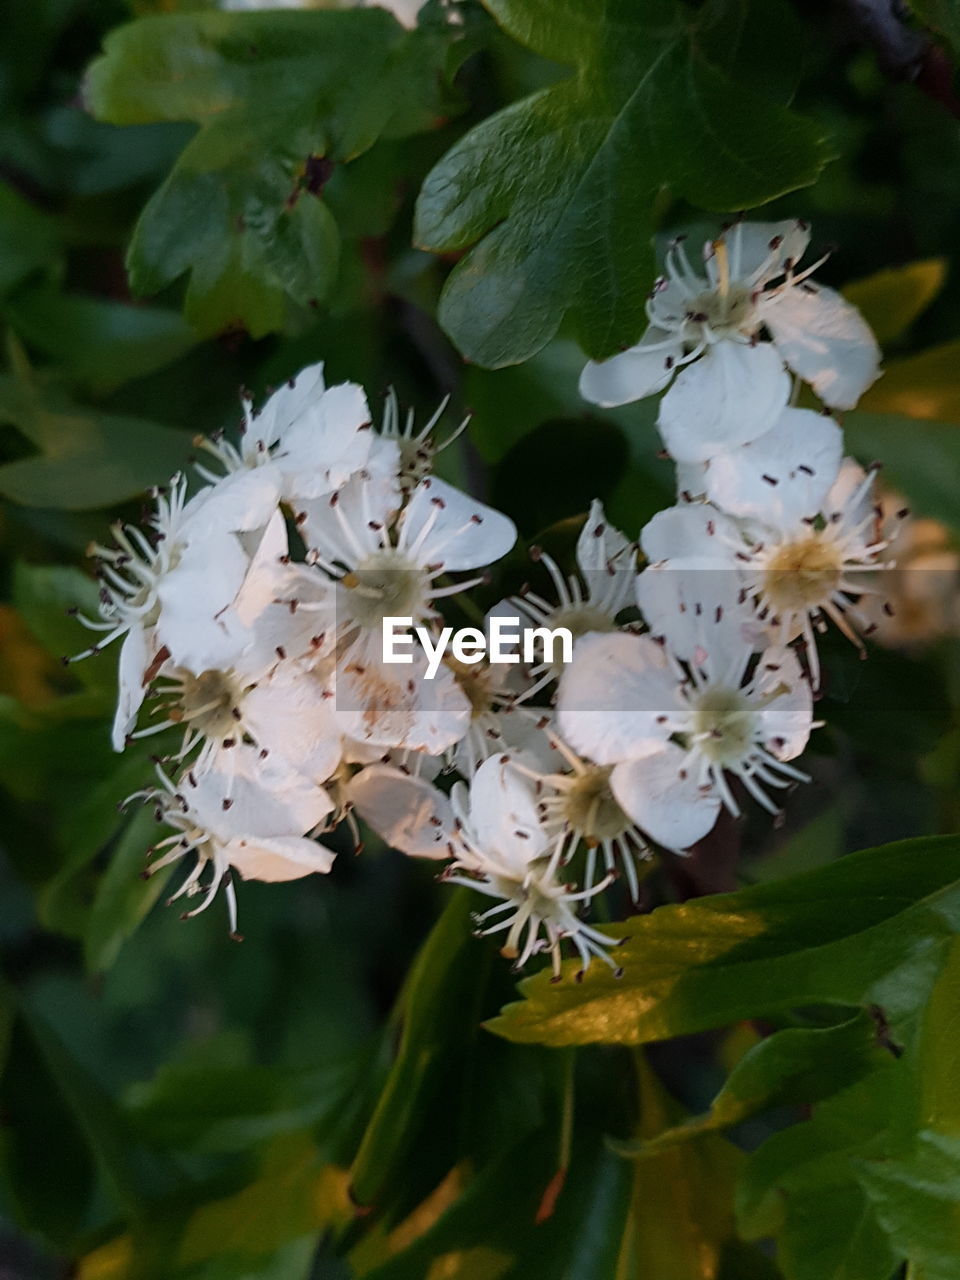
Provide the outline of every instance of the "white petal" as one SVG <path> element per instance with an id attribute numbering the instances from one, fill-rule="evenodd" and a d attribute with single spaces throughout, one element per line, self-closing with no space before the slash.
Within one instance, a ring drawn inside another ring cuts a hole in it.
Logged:
<path id="1" fill-rule="evenodd" d="M 243 457 L 251 459 L 264 449 L 268 449 L 282 437 L 289 426 L 317 399 L 324 394 L 323 361 L 304 368 L 294 379 L 275 390 L 260 411 L 254 412 L 249 401 L 242 444 Z"/>
<path id="2" fill-rule="evenodd" d="M 445 482 L 431 476 L 423 480 L 417 488 L 404 512 L 399 547 L 421 565 L 441 566 L 448 571 L 467 570 L 491 564 L 506 554 L 516 542 L 516 527 L 508 517 L 468 496 Z"/>
<path id="3" fill-rule="evenodd" d="M 335 688 L 335 712 L 341 732 L 359 742 L 437 754 L 449 748 L 462 738 L 470 724 L 470 704 L 448 667 L 441 665 L 432 681 L 425 678 L 426 658 L 416 659 L 412 665 L 385 665 L 376 653 L 379 636 L 365 645 L 355 644 L 338 667 Z"/>
<path id="4" fill-rule="evenodd" d="M 323 789 L 291 771 L 282 771 L 259 759 L 257 748 L 239 744 L 230 751 L 221 753 L 224 766 L 196 775 L 191 771 L 179 782 L 179 790 L 197 816 L 199 824 L 222 838 L 274 837 L 280 835 L 302 835 L 316 826 L 333 810 L 330 798 Z"/>
<path id="5" fill-rule="evenodd" d="M 676 850 L 686 849 L 707 834 L 715 824 L 721 805 L 713 790 L 702 791 L 692 773 L 684 773 L 685 752 L 671 742 L 662 750 L 648 757 L 626 761 L 616 766 L 611 776 L 611 788 L 619 804 L 655 842 Z"/>
<path id="6" fill-rule="evenodd" d="M 636 548 L 615 528 L 607 521 L 602 505 L 598 500 L 594 500 L 577 542 L 576 555 L 577 564 L 587 589 L 588 599 L 601 605 L 612 619 L 632 601 L 633 583 L 636 572 Z"/>
<path id="7" fill-rule="evenodd" d="M 817 514 L 838 475 L 843 452 L 843 435 L 833 418 L 806 409 L 786 408 L 772 429 L 738 449 L 717 455 L 707 464 L 706 491 L 711 501 L 737 516 L 756 518 L 777 528 L 790 527 L 800 520 Z"/>
<path id="8" fill-rule="evenodd" d="M 688 502 L 703 498 L 706 493 L 706 472 L 709 464 L 705 462 L 684 462 L 676 461 L 676 487 L 678 499 Z"/>
<path id="9" fill-rule="evenodd" d="M 683 355 L 683 343 L 679 337 L 664 347 L 672 336 L 665 330 L 651 326 L 638 344 L 602 362 L 589 361 L 582 371 L 579 385 L 580 395 L 589 402 L 606 408 L 620 406 L 646 397 L 662 390 L 673 378 L 675 362 Z"/>
<path id="10" fill-rule="evenodd" d="M 786 288 L 763 307 L 763 316 L 782 358 L 797 374 L 811 385 L 818 396 L 831 408 L 853 409 L 863 392 L 878 378 L 881 354 L 874 335 L 858 310 L 833 290 L 806 282 L 801 286 Z"/>
<path id="11" fill-rule="evenodd" d="M 690 462 L 705 461 L 719 453 L 746 443 L 770 429 L 788 403 L 791 388 L 789 376 L 774 344 L 760 343 L 754 346 L 725 338 L 709 347 L 701 357 L 680 370 L 676 380 L 661 402 L 658 426 L 668 451 L 679 461 Z"/>
<path id="12" fill-rule="evenodd" d="M 239 621 L 245 626 L 251 626 L 264 609 L 276 599 L 278 594 L 277 587 L 282 575 L 288 571 L 284 564 L 289 550 L 286 525 L 282 512 L 274 508 L 272 515 L 265 526 L 250 559 L 244 579 L 235 599 L 233 607 Z"/>
<path id="13" fill-rule="evenodd" d="M 312 873 L 328 873 L 336 855 L 324 846 L 302 837 L 274 837 L 254 839 L 233 839 L 224 845 L 223 852 L 230 864 L 246 880 L 256 880 L 266 882 L 283 882 L 298 879 Z"/>
<path id="14" fill-rule="evenodd" d="M 804 677 L 798 660 L 792 649 L 782 650 L 770 650 L 762 655 L 754 682 L 755 697 L 760 700 L 770 699 L 760 712 L 765 744 L 780 760 L 791 760 L 805 749 L 813 725 L 813 698 L 810 683 Z"/>
<path id="15" fill-rule="evenodd" d="M 183 547 L 179 561 L 159 582 L 157 589 L 161 610 L 156 626 L 158 642 L 167 647 L 175 663 L 196 673 L 207 669 L 227 667 L 235 651 L 235 641 L 220 616 L 234 600 L 246 573 L 248 561 L 236 536 L 228 532 L 211 533 L 190 541 Z"/>
<path id="16" fill-rule="evenodd" d="M 329 388 L 294 421 L 284 435 L 278 455 L 278 464 L 284 475 L 284 497 L 291 502 L 318 497 L 345 484 L 351 475 L 364 467 L 374 438 L 365 392 L 358 385 L 348 383 Z"/>
<path id="17" fill-rule="evenodd" d="M 546 730 L 554 719 L 553 714 L 544 708 L 542 714 L 531 715 L 521 707 L 506 709 L 496 714 L 497 724 L 502 736 L 504 746 L 513 757 L 529 767 L 542 772 L 557 772 L 566 769 L 566 759 L 552 744 L 552 735 L 548 736 Z"/>
<path id="18" fill-rule="evenodd" d="M 808 224 L 794 220 L 777 222 L 740 222 L 726 232 L 724 237 L 730 254 L 730 271 L 735 279 L 749 281 L 759 288 L 765 281 L 782 274 L 787 263 L 798 264 L 810 241 L 810 229 Z"/>
<path id="19" fill-rule="evenodd" d="M 864 486 L 867 473 L 861 465 L 851 458 L 845 458 L 837 478 L 825 500 L 823 510 L 826 516 L 842 517 L 845 525 L 852 526 L 858 525 L 873 515 L 876 501 L 872 485 Z"/>
<path id="20" fill-rule="evenodd" d="M 675 656 L 719 678 L 734 672 L 733 678 L 738 680 L 751 653 L 769 643 L 757 622 L 752 605 L 743 594 L 743 577 L 734 565 L 702 567 L 679 561 L 670 561 L 649 567 L 637 578 L 636 591 L 637 602 L 652 635 L 663 640 Z"/>
<path id="21" fill-rule="evenodd" d="M 313 672 L 301 670 L 289 662 L 280 664 L 270 677 L 261 681 L 244 697 L 242 707 L 243 719 L 260 750 L 268 749 L 270 761 L 281 759 L 313 782 L 322 783 L 331 777 L 341 758 L 341 737 L 332 706 L 333 699 L 323 682 Z"/>
<path id="22" fill-rule="evenodd" d="M 148 643 L 146 630 L 140 624 L 134 624 L 124 638 L 120 652 L 118 668 L 118 702 L 112 729 L 112 744 L 115 751 L 122 751 L 126 743 L 126 737 L 133 730 L 145 694 L 144 677 L 153 656 L 153 645 Z"/>
<path id="23" fill-rule="evenodd" d="M 741 597 L 744 581 L 737 550 L 746 545 L 737 523 L 707 503 L 693 503 L 676 506 L 656 514 L 641 533 L 641 546 L 652 563 L 639 575 L 636 585 L 636 600 L 653 635 L 665 639 L 673 654 L 715 674 L 739 666 L 757 645 L 757 629 L 752 605 Z"/>
<path id="24" fill-rule="evenodd" d="M 707 503 L 683 503 L 657 513 L 642 530 L 640 538 L 641 549 L 649 562 L 680 561 L 705 568 L 714 566 L 726 568 L 736 563 L 735 555 L 742 538 L 737 523 Z"/>
<path id="25" fill-rule="evenodd" d="M 184 512 L 184 533 L 191 538 L 208 536 L 226 531 L 250 531 L 262 528 L 276 510 L 281 494 L 281 475 L 274 463 L 268 462 L 256 467 L 239 469 L 224 476 L 214 484 L 200 490 L 188 503 Z"/>
<path id="26" fill-rule="evenodd" d="M 559 685 L 557 721 L 561 733 L 577 751 L 603 766 L 658 750 L 678 725 L 680 710 L 676 694 L 678 682 L 660 646 L 647 637 L 623 633 L 593 634 L 581 638 L 575 645 L 573 662 L 563 671 Z"/>
<path id="27" fill-rule="evenodd" d="M 299 501 L 295 505 L 298 514 L 303 516 L 300 526 L 301 533 L 309 548 L 318 551 L 325 560 L 338 562 L 346 566 L 355 567 L 365 558 L 380 549 L 384 541 L 382 531 L 386 529 L 400 504 L 400 488 L 395 469 L 375 476 L 365 472 L 355 474 L 341 487 L 328 497 Z M 398 460 L 399 455 L 394 446 L 393 457 Z"/>
<path id="28" fill-rule="evenodd" d="M 470 833 L 481 854 L 521 875 L 532 861 L 543 855 L 547 845 L 547 837 L 540 816 L 533 782 L 512 767 L 509 756 L 499 755 L 488 759 L 479 767 L 470 785 Z"/>
<path id="29" fill-rule="evenodd" d="M 372 764 L 356 773 L 347 786 L 348 796 L 363 820 L 391 847 L 412 856 L 440 859 L 448 858 L 459 848 L 460 838 L 454 827 L 454 814 L 448 798 L 427 780 L 409 774 L 389 765 Z"/>

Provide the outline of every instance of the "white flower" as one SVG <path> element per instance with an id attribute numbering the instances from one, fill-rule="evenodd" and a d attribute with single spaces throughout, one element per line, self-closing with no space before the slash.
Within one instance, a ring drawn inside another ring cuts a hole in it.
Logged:
<path id="1" fill-rule="evenodd" d="M 335 856 L 332 851 L 301 835 L 317 826 L 329 811 L 329 802 L 321 790 L 302 788 L 295 804 L 277 801 L 270 788 L 271 777 L 245 778 L 238 788 L 236 779 L 210 771 L 198 778 L 188 772 L 177 787 L 158 766 L 161 786 L 129 797 L 155 803 L 157 820 L 174 828 L 176 833 L 158 842 L 149 852 L 156 855 L 145 874 L 149 876 L 194 852 L 197 861 L 168 903 L 183 897 L 201 896 L 200 904 L 183 915 L 187 919 L 208 908 L 222 883 L 226 893 L 232 937 L 237 937 L 237 907 L 231 872 L 235 869 L 242 878 L 274 882 L 297 879 L 313 872 L 329 872 Z"/>
<path id="2" fill-rule="evenodd" d="M 809 229 L 803 222 L 739 223 L 704 245 L 705 275 L 699 275 L 690 264 L 680 238 L 672 243 L 666 257 L 666 273 L 656 284 L 646 307 L 650 325 L 639 344 L 605 361 L 588 363 L 581 378 L 581 395 L 605 408 L 638 400 L 674 384 L 663 398 L 658 424 L 669 452 L 680 461 L 701 461 L 757 438 L 774 423 L 789 399 L 790 385 L 784 363 L 808 383 L 830 408 L 851 408 L 878 375 L 880 354 L 875 339 L 857 310 L 833 291 L 808 280 L 818 264 L 799 272 L 795 268 L 809 241 Z"/>
<path id="3" fill-rule="evenodd" d="M 590 635 L 581 640 L 559 686 L 558 725 L 570 744 L 596 764 L 611 766 L 610 787 L 620 806 L 653 840 L 676 851 L 687 848 L 711 831 L 722 804 L 735 816 L 740 810 L 726 775 L 734 775 L 763 808 L 777 812 L 766 791 L 806 777 L 787 762 L 802 752 L 812 726 L 812 695 L 795 656 L 789 651 L 764 653 L 748 679 L 751 651 L 732 642 L 699 655 L 684 674 L 657 643 L 644 635 Z"/>
<path id="4" fill-rule="evenodd" d="M 860 576 L 884 568 L 882 556 L 891 539 L 880 534 L 872 490 L 875 471 L 866 472 L 848 459 L 817 513 L 799 518 L 795 513 L 803 504 L 788 497 L 792 485 L 806 491 L 807 479 L 784 475 L 778 490 L 783 499 L 779 511 L 770 511 L 765 521 L 734 521 L 705 503 L 678 507 L 657 514 L 644 531 L 640 545 L 660 561 L 640 576 L 637 595 L 654 632 L 665 636 L 679 656 L 689 658 L 691 616 L 709 619 L 714 610 L 717 592 L 722 592 L 729 612 L 734 596 L 740 607 L 749 609 L 762 626 L 755 636 L 766 634 L 781 646 L 801 638 L 816 687 L 821 676 L 815 634 L 829 619 L 862 650 L 857 630 L 870 626 L 855 604 L 856 599 L 875 590 Z M 683 596 L 685 617 L 670 616 L 669 599 Z M 751 633 L 747 622 L 743 635 Z"/>
<path id="5" fill-rule="evenodd" d="M 337 654 L 336 708 L 343 732 L 360 741 L 438 753 L 462 738 L 470 718 L 470 706 L 448 666 L 441 665 L 433 679 L 424 679 L 428 659 L 417 641 L 410 664 L 387 664 L 383 654 L 383 623 L 387 617 L 411 617 L 413 626 L 436 623 L 435 601 L 466 590 L 482 579 L 443 583 L 446 574 L 481 568 L 505 555 L 516 539 L 516 528 L 508 518 L 434 477 L 423 478 L 397 518 L 399 482 L 360 472 L 326 500 L 304 504 L 300 526 L 310 545 L 310 561 L 327 575 L 331 588 L 325 600 L 304 602 L 301 608 L 317 616 L 317 632 L 335 638 Z M 317 579 L 317 568 L 304 567 L 299 574 L 308 589 Z"/>
<path id="6" fill-rule="evenodd" d="M 211 529 L 256 530 L 265 525 L 281 501 L 292 504 L 326 495 L 343 485 L 354 472 L 375 466 L 373 455 L 384 454 L 386 467 L 393 466 L 397 447 L 384 441 L 374 432 L 364 390 L 352 382 L 325 387 L 322 362 L 306 368 L 271 395 L 258 412 L 249 399 L 244 401 L 245 413 L 239 449 L 224 438 L 196 438 L 195 445 L 213 455 L 226 472 L 222 476 L 198 463 L 197 471 L 211 486 L 195 516 Z"/>
<path id="7" fill-rule="evenodd" d="M 538 808 L 534 787 L 513 767 L 509 756 L 492 757 L 479 767 L 468 791 L 461 783 L 451 795 L 457 823 L 457 835 L 463 847 L 445 880 L 468 886 L 501 902 L 475 918 L 480 934 L 507 933 L 501 953 L 521 968 L 533 955 L 545 950 L 550 951 L 555 979 L 560 979 L 561 942 L 569 937 L 586 968 L 595 954 L 615 967 L 606 950 L 615 940 L 586 924 L 576 915 L 580 904 L 590 900 L 610 883 L 608 878 L 587 889 L 579 891 L 557 878 L 566 842 L 548 829 Z"/>
<path id="8" fill-rule="evenodd" d="M 636 546 L 607 522 L 601 502 L 594 500 L 577 541 L 576 552 L 577 573 L 564 576 L 552 556 L 537 548 L 531 550 L 531 556 L 546 568 L 558 597 L 555 604 L 529 589 L 498 604 L 487 616 L 516 617 L 527 620 L 532 627 L 567 628 L 575 640 L 586 633 L 617 630 L 617 617 L 633 603 L 636 574 Z M 562 664 L 555 661 L 542 663 L 530 673 L 540 678 L 522 695 L 529 698 L 559 675 Z"/>
<path id="9" fill-rule="evenodd" d="M 650 858 L 649 847 L 642 831 L 632 817 L 624 812 L 611 787 L 612 766 L 595 764 L 579 755 L 552 730 L 544 732 L 555 755 L 551 766 L 535 766 L 524 753 L 514 757 L 514 769 L 533 780 L 540 814 L 547 830 L 563 847 L 561 865 L 567 864 L 581 844 L 586 848 L 584 887 L 591 890 L 595 884 L 598 857 L 602 855 L 607 880 L 617 873 L 618 864 L 624 871 L 632 901 L 639 901 L 639 880 L 636 861 Z"/>
<path id="10" fill-rule="evenodd" d="M 156 508 L 144 531 L 117 523 L 113 528 L 115 548 L 93 543 L 88 552 L 98 560 L 101 620 L 79 619 L 88 627 L 106 632 L 105 638 L 73 660 L 99 652 L 104 646 L 124 636 L 119 663 L 119 696 L 113 731 L 113 746 L 121 751 L 142 702 L 146 676 L 165 658 L 197 671 L 218 665 L 228 645 L 228 632 L 219 615 L 232 603 L 248 569 L 248 558 L 235 534 L 221 529 L 202 529 L 191 520 L 192 502 L 186 502 L 186 480 L 175 475 L 169 489 L 154 492 Z"/>
<path id="11" fill-rule="evenodd" d="M 180 763 L 191 758 L 191 769 L 200 774 L 212 769 L 231 777 L 238 762 L 248 757 L 261 763 L 268 761 L 277 786 L 282 786 L 282 774 L 296 775 L 320 785 L 334 773 L 341 756 L 341 734 L 331 707 L 333 691 L 316 672 L 287 663 L 275 663 L 271 670 L 246 669 L 240 664 L 224 669 L 207 669 L 197 674 L 168 664 L 160 671 L 154 696 L 154 710 L 164 718 L 131 735 L 137 737 L 175 726 L 183 726 L 183 739 L 175 758 Z"/>

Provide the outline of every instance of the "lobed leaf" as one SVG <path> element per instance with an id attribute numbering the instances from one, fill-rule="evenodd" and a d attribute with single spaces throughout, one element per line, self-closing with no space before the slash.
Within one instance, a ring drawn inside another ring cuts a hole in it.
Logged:
<path id="1" fill-rule="evenodd" d="M 95 116 L 118 125 L 187 120 L 201 126 L 142 213 L 127 255 L 131 286 L 137 293 L 154 294 L 185 274 L 189 277 L 185 313 L 197 332 L 205 336 L 240 326 L 256 337 L 282 327 L 287 298 L 303 306 L 326 299 L 336 280 L 341 236 L 322 192 L 332 170 L 367 152 L 380 138 L 398 138 L 430 128 L 443 110 L 442 73 L 447 41 L 434 30 L 405 31 L 385 9 L 173 14 L 146 17 L 108 34 L 103 55 L 89 70 L 85 96 Z"/>
<path id="2" fill-rule="evenodd" d="M 646 324 L 645 301 L 653 279 L 654 209 L 663 187 L 709 210 L 734 210 L 756 205 L 813 181 L 829 156 L 820 128 L 789 110 L 771 94 L 769 70 L 746 84 L 740 50 L 753 47 L 756 27 L 765 33 L 787 6 L 711 0 L 695 13 L 673 0 L 638 5 L 622 0 L 590 6 L 571 0 L 548 4 L 543 0 L 487 0 L 487 7 L 514 38 L 543 55 L 577 67 L 574 76 L 508 107 L 478 125 L 445 155 L 426 178 L 416 207 L 415 240 L 426 249 L 449 253 L 475 246 L 450 274 L 440 302 L 440 321 L 467 359 L 494 368 L 523 361 L 545 346 L 568 314 L 582 345 L 594 357 L 606 356 L 638 339 Z M 736 37 L 729 43 L 717 37 L 731 13 L 737 20 Z"/>

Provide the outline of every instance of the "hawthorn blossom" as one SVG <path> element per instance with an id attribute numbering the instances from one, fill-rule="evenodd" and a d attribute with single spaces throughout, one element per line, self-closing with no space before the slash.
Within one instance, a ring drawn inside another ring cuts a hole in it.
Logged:
<path id="1" fill-rule="evenodd" d="M 144 874 L 148 877 L 194 853 L 196 862 L 168 901 L 168 905 L 183 897 L 201 899 L 198 905 L 182 915 L 185 920 L 207 909 L 223 884 L 228 906 L 231 936 L 238 938 L 236 896 L 231 873 L 235 871 L 244 879 L 278 882 L 300 878 L 313 872 L 329 872 L 335 853 L 302 834 L 316 827 L 330 810 L 329 800 L 321 790 L 301 785 L 294 796 L 287 784 L 279 801 L 270 774 L 245 777 L 238 788 L 236 777 L 227 778 L 212 769 L 198 777 L 189 770 L 176 785 L 158 765 L 160 786 L 129 796 L 126 805 L 138 798 L 155 805 L 157 821 L 174 828 L 174 833 L 156 843 L 147 853 L 153 858 Z"/>
<path id="2" fill-rule="evenodd" d="M 248 568 L 248 558 L 239 540 L 230 531 L 200 527 L 192 518 L 195 500 L 187 501 L 186 478 L 177 474 L 166 489 L 153 490 L 155 509 L 143 530 L 119 522 L 113 526 L 114 548 L 92 543 L 87 553 L 97 558 L 100 587 L 100 620 L 79 617 L 86 627 L 107 633 L 98 643 L 71 659 L 75 661 L 99 652 L 102 648 L 123 636 L 118 672 L 119 694 L 112 735 L 114 749 L 122 750 L 142 702 L 146 677 L 166 658 L 199 672 L 218 663 L 228 633 L 218 615 L 233 601 Z"/>
<path id="3" fill-rule="evenodd" d="M 636 575 L 636 547 L 607 522 L 601 502 L 594 500 L 577 541 L 575 557 L 578 572 L 565 576 L 552 556 L 538 548 L 531 548 L 531 557 L 546 569 L 556 593 L 556 604 L 529 589 L 498 604 L 489 615 L 525 618 L 533 628 L 567 628 L 574 639 L 590 632 L 617 630 L 618 616 L 634 602 L 634 586 Z M 559 675 L 561 664 L 555 661 L 543 661 L 530 673 L 538 679 L 522 696 L 530 697 Z"/>
<path id="4" fill-rule="evenodd" d="M 318 633 L 336 638 L 336 710 L 344 733 L 362 742 L 434 752 L 446 750 L 463 736 L 470 720 L 470 704 L 449 667 L 442 664 L 433 679 L 426 679 L 427 657 L 416 643 L 409 664 L 387 664 L 383 652 L 383 623 L 389 617 L 410 617 L 413 625 L 435 625 L 437 601 L 468 589 L 482 579 L 445 583 L 446 574 L 478 569 L 504 556 L 517 535 L 512 520 L 433 477 L 423 478 L 399 513 L 399 481 L 359 472 L 326 500 L 305 503 L 298 518 L 303 535 L 310 541 L 310 565 L 299 569 L 299 581 L 314 587 L 320 570 L 327 575 L 327 597 L 298 605 L 315 616 Z"/>
<path id="5" fill-rule="evenodd" d="M 607 408 L 644 398 L 669 387 L 661 403 L 658 425 L 668 450 L 680 462 L 700 462 L 756 439 L 775 423 L 790 397 L 789 366 L 831 409 L 851 408 L 879 373 L 880 352 L 872 333 L 858 311 L 833 290 L 813 283 L 810 277 L 824 259 L 801 271 L 796 268 L 809 242 L 807 223 L 738 223 L 703 245 L 704 274 L 699 274 L 688 259 L 681 236 L 672 241 L 666 255 L 665 274 L 656 283 L 647 304 L 649 327 L 638 344 L 605 361 L 587 363 L 579 386 L 585 399 Z"/>
<path id="6" fill-rule="evenodd" d="M 470 713 L 464 734 L 451 749 L 452 761 L 464 776 L 470 777 L 484 760 L 509 748 L 519 749 L 538 736 L 535 720 L 517 711 L 517 702 L 526 692 L 522 666 L 484 661 L 467 665 L 447 656 L 445 663 L 468 702 Z"/>
<path id="7" fill-rule="evenodd" d="M 325 386 L 322 362 L 306 368 L 271 395 L 259 411 L 246 397 L 239 448 L 221 434 L 211 440 L 199 435 L 194 444 L 217 460 L 223 475 L 198 462 L 195 469 L 210 486 L 195 517 L 211 527 L 240 531 L 257 530 L 264 526 L 281 502 L 294 504 L 304 500 L 323 497 L 340 488 L 354 472 L 379 465 L 390 469 L 395 459 L 395 447 L 375 434 L 364 390 L 354 383 Z"/>
<path id="8" fill-rule="evenodd" d="M 507 933 L 501 952 L 518 970 L 534 955 L 549 950 L 555 981 L 560 978 L 562 940 L 569 939 L 583 962 L 579 977 L 597 955 L 616 968 L 606 949 L 616 943 L 613 938 L 586 924 L 576 912 L 606 887 L 610 877 L 581 891 L 558 878 L 566 842 L 544 824 L 531 783 L 514 768 L 510 755 L 489 758 L 481 765 L 467 790 L 461 783 L 451 795 L 458 839 L 463 845 L 445 879 L 452 883 L 465 885 L 500 901 L 494 906 L 475 917 L 479 934 Z"/>
<path id="9" fill-rule="evenodd" d="M 665 642 L 673 656 L 687 662 L 694 661 L 697 655 L 723 645 L 725 651 L 742 649 L 749 654 L 767 647 L 771 640 L 769 629 L 757 615 L 753 602 L 745 591 L 745 580 L 737 553 L 746 546 L 744 524 L 705 502 L 683 503 L 657 513 L 641 532 L 640 546 L 649 563 L 635 580 L 636 600 L 652 636 Z"/>
<path id="10" fill-rule="evenodd" d="M 563 847 L 561 865 L 568 864 L 581 844 L 586 850 L 583 884 L 589 890 L 595 885 L 598 858 L 602 856 L 606 883 L 622 868 L 633 903 L 639 901 L 639 879 L 636 861 L 649 859 L 651 855 L 646 838 L 634 819 L 623 810 L 611 787 L 612 766 L 593 763 L 578 754 L 555 732 L 547 729 L 546 735 L 556 759 L 552 766 L 536 767 L 524 753 L 515 755 L 513 768 L 533 781 L 540 815 L 546 828 Z"/>
<path id="11" fill-rule="evenodd" d="M 619 634 L 585 636 L 576 646 L 574 660 L 561 679 L 558 703 L 558 727 L 575 749 L 597 765 L 611 766 L 610 788 L 619 805 L 657 844 L 683 851 L 711 831 L 722 805 L 735 815 L 741 810 L 728 780 L 732 774 L 767 811 L 778 812 L 767 792 L 807 778 L 788 762 L 802 752 L 812 727 L 812 693 L 793 652 L 772 650 L 762 654 L 751 672 L 752 652 L 731 636 L 728 644 L 700 654 L 684 674 L 662 646 L 646 636 Z"/>
<path id="12" fill-rule="evenodd" d="M 872 491 L 875 474 L 847 459 L 816 515 L 796 516 L 798 503 L 785 495 L 791 484 L 806 488 L 806 479 L 783 480 L 781 505 L 770 509 L 765 520 L 736 521 L 704 503 L 678 507 L 657 514 L 641 535 L 641 544 L 656 564 L 638 579 L 638 598 L 655 631 L 666 636 L 683 658 L 690 655 L 679 651 L 664 597 L 671 592 L 684 595 L 684 611 L 707 619 L 715 609 L 715 592 L 722 591 L 730 612 L 734 591 L 738 606 L 754 615 L 755 627 L 744 619 L 742 635 L 785 645 L 799 639 L 805 650 L 815 688 L 821 677 L 815 634 L 831 621 L 862 651 L 859 633 L 871 625 L 857 606 L 858 598 L 875 590 L 866 579 L 885 565 L 882 556 L 892 539 L 881 535 Z M 673 629 L 690 636 L 685 620 L 672 617 Z"/>

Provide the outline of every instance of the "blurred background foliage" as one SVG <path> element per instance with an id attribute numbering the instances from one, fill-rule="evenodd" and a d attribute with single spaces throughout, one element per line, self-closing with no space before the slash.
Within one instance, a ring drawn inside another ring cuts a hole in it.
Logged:
<path id="1" fill-rule="evenodd" d="M 0 78 L 0 296 L 5 364 L 0 386 L 0 1274 L 13 1280 L 309 1280 L 477 1280 L 654 1276 L 659 1280 L 887 1280 L 908 1256 L 913 1280 L 953 1280 L 960 1248 L 917 1188 L 939 1179 L 951 1204 L 960 1185 L 954 1151 L 923 1149 L 898 1201 L 887 1184 L 856 1182 L 828 1139 L 839 1125 L 875 1132 L 906 1095 L 874 1017 L 814 1009 L 860 1002 L 843 989 L 798 992 L 790 1072 L 815 1071 L 819 1084 L 784 1090 L 782 1065 L 728 1080 L 727 1111 L 692 1142 L 668 1140 L 636 1162 L 622 1153 L 701 1112 L 760 1036 L 735 1008 L 722 1034 L 678 1015 L 667 1034 L 701 1033 L 639 1051 L 620 1045 L 557 1048 L 494 1036 L 479 1025 L 515 996 L 515 980 L 490 944 L 469 936 L 469 897 L 436 886 L 431 869 L 372 844 L 356 859 L 345 843 L 330 877 L 242 890 L 240 947 L 213 911 L 188 925 L 159 903 L 164 885 L 139 878 L 152 815 L 116 809 L 150 774 L 147 747 L 114 756 L 109 745 L 115 654 L 62 666 L 87 641 L 66 608 L 97 604 L 84 550 L 116 514 L 135 519 L 143 490 L 187 463 L 194 433 L 236 429 L 241 386 L 260 392 L 321 357 L 331 381 L 358 379 L 377 400 L 389 386 L 424 415 L 449 393 L 451 420 L 472 411 L 471 431 L 440 458 L 444 474 L 508 511 L 527 541 L 547 541 L 569 557 L 576 520 L 596 495 L 629 536 L 672 498 L 671 464 L 658 456 L 651 403 L 597 415 L 577 397 L 582 323 L 569 320 L 525 362 L 494 370 L 464 363 L 436 319 L 442 286 L 458 253 L 413 249 L 414 200 L 426 174 L 468 127 L 568 72 L 508 38 L 481 7 L 465 2 L 453 41 L 433 0 L 410 36 L 381 11 L 326 14 L 325 39 L 302 49 L 300 27 L 237 28 L 236 41 L 271 41 L 294 61 L 288 84 L 256 82 L 257 70 L 204 68 L 185 108 L 159 70 L 190 35 L 166 26 L 214 6 L 145 0 L 37 0 L 7 6 Z M 885 481 L 934 527 L 950 586 L 960 523 L 960 132 L 947 85 L 938 100 L 894 76 L 839 4 L 778 6 L 779 34 L 750 70 L 791 66 L 788 97 L 834 155 L 816 181 L 766 206 L 762 216 L 810 218 L 818 243 L 841 246 L 819 273 L 862 306 L 885 345 L 888 372 L 844 423 L 852 453 L 886 460 Z M 960 654 L 956 618 L 945 617 L 921 643 L 874 648 L 867 664 L 842 642 L 827 644 L 824 720 L 808 761 L 815 784 L 792 797 L 785 827 L 746 823 L 738 870 L 698 865 L 653 877 L 648 905 L 827 868 L 851 849 L 956 830 L 960 813 Z M 703 212 L 660 190 L 652 208 L 659 228 L 702 227 Z M 833 1093 L 807 1152 L 783 1150 L 805 1105 Z M 904 1085 L 929 1108 L 956 1076 L 931 1052 L 924 1081 Z M 955 981 L 933 989 L 921 1040 L 955 1017 Z M 783 1220 L 768 1199 L 786 1168 L 801 1217 Z M 489 589 L 515 588 L 533 572 L 521 546 Z M 952 3 L 917 6 L 943 32 L 957 31 Z M 250 95 L 221 125 L 218 94 Z M 935 934 L 916 925 L 905 935 L 918 954 Z M 737 1146 L 717 1135 L 736 1123 Z"/>

